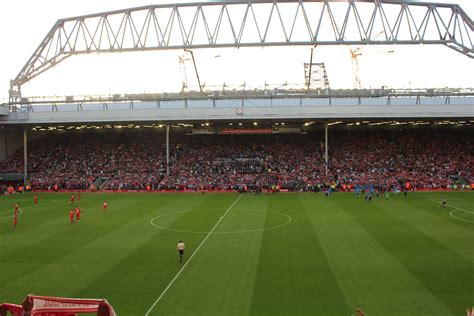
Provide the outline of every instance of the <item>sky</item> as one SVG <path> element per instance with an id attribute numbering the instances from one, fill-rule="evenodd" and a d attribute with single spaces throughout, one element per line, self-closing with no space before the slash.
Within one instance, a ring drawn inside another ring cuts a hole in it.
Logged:
<path id="1" fill-rule="evenodd" d="M 191 61 L 185 61 L 184 67 L 178 61 L 181 54 L 188 60 L 190 56 L 182 51 L 160 51 L 74 56 L 22 86 L 23 96 L 105 95 L 119 93 L 146 93 L 179 91 L 186 77 L 189 86 L 198 86 Z M 364 47 L 359 58 L 359 73 L 363 88 L 379 88 L 383 86 L 393 88 L 474 87 L 474 60 L 443 46 L 420 45 L 416 46 L 376 46 Z M 2 44 L 0 52 L 0 102 L 5 102 L 8 98 L 9 81 L 17 75 L 57 19 L 74 16 L 152 4 L 163 4 L 168 2 L 144 0 L 83 0 L 79 1 L 49 0 L 17 0 L 13 1 L 0 1 L 0 40 Z M 281 47 L 275 48 L 208 49 L 193 50 L 201 80 L 206 86 L 239 86 L 245 82 L 247 87 L 263 88 L 264 84 L 304 84 L 303 63 L 309 61 L 310 47 Z M 344 46 L 318 46 L 314 52 L 314 62 L 324 62 L 331 88 L 353 88 L 352 66 L 349 49 Z M 439 2 L 459 4 L 474 19 L 474 0 L 439 1 Z"/>

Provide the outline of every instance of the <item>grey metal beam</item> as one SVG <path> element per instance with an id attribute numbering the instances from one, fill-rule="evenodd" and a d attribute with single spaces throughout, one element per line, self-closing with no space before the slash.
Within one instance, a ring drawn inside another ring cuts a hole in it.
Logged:
<path id="1" fill-rule="evenodd" d="M 27 147 L 28 137 L 28 130 L 25 128 L 23 132 L 23 136 L 24 162 L 24 172 L 23 183 L 24 187 L 26 187 L 28 179 L 28 151 Z"/>
<path id="2" fill-rule="evenodd" d="M 325 126 L 325 174 L 328 175 L 329 164 L 328 147 L 328 123 L 326 123 Z"/>
<path id="3" fill-rule="evenodd" d="M 471 121 L 474 119 L 474 103 L 472 99 L 460 104 L 451 104 L 447 107 L 442 101 L 440 105 L 416 104 L 416 100 L 410 100 L 410 104 L 383 106 L 385 105 L 343 105 L 336 99 L 333 105 L 283 106 L 247 107 L 239 115 L 235 107 L 203 108 L 180 108 L 125 110 L 96 110 L 53 112 L 40 111 L 21 113 L 23 112 L 12 112 L 7 119 L 0 121 L 3 126 L 21 126 L 52 125 L 57 124 L 66 125 L 104 123 L 151 122 L 163 124 L 171 124 L 182 122 L 224 121 L 269 120 L 300 120 L 304 122 L 309 119 L 367 119 L 372 118 L 376 119 L 385 118 L 397 119 L 406 118 L 437 118 L 441 119 L 460 118 Z"/>
<path id="4" fill-rule="evenodd" d="M 168 124 L 166 127 L 166 175 L 169 176 L 170 166 L 169 167 L 170 157 L 169 138 L 170 134 L 170 127 Z"/>
<path id="5" fill-rule="evenodd" d="M 255 89 L 249 90 L 242 89 L 243 85 L 239 87 L 231 86 L 224 90 L 217 90 L 217 86 L 209 86 L 207 91 L 193 91 L 176 93 L 136 94 L 132 94 L 116 95 L 107 97 L 97 96 L 79 96 L 32 97 L 9 104 L 10 106 L 22 111 L 32 111 L 32 106 L 44 104 L 50 106 L 53 104 L 58 104 L 77 103 L 79 110 L 91 103 L 101 103 L 154 102 L 158 103 L 158 109 L 160 106 L 160 102 L 186 100 L 190 101 L 197 100 L 244 100 L 253 99 L 264 100 L 269 99 L 273 100 L 280 99 L 299 99 L 303 100 L 310 99 L 347 98 L 352 99 L 369 98 L 371 99 L 393 97 L 393 98 L 414 97 L 430 98 L 434 97 L 439 98 L 451 97 L 455 98 L 470 97 L 474 97 L 474 88 L 462 88 L 404 89 L 374 89 L 348 90 L 344 89 L 340 90 L 334 89 L 330 90 L 318 88 L 307 90 L 307 86 L 299 85 L 292 85 L 291 90 L 285 89 L 281 89 L 285 85 L 279 84 L 278 85 L 266 86 L 266 90 L 259 90 Z M 0 106 L 0 115 L 9 115 L 9 106 L 5 104 Z"/>

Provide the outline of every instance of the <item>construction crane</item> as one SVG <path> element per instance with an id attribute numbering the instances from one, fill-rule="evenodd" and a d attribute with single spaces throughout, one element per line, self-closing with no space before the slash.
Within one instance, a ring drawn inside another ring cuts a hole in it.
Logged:
<path id="1" fill-rule="evenodd" d="M 183 74 L 182 85 L 182 92 L 184 92 L 187 88 L 188 84 L 186 66 L 186 61 L 190 61 L 189 60 L 184 54 L 178 56 L 180 68 L 181 68 Z"/>
<path id="2" fill-rule="evenodd" d="M 366 46 L 360 46 L 354 49 L 353 50 L 351 46 L 348 46 L 351 56 L 352 65 L 353 83 L 354 89 L 361 89 L 361 81 L 359 67 L 358 57 L 362 56 L 384 54 L 392 53 L 395 51 L 391 48 L 383 51 L 376 51 L 362 52 L 362 51 Z M 374 35 L 373 39 L 373 41 L 385 33 L 382 31 Z"/>
<path id="3" fill-rule="evenodd" d="M 360 51 L 366 46 L 359 46 L 361 47 L 357 47 L 354 51 L 350 46 L 349 49 L 351 54 L 352 66 L 353 80 L 353 84 L 355 89 L 361 89 L 361 82 L 358 57 L 362 56 L 375 55 L 394 53 L 394 50 L 392 49 L 387 50 L 383 51 L 376 51 L 364 52 Z"/>
<path id="4" fill-rule="evenodd" d="M 193 52 L 192 50 L 184 49 L 184 54 L 178 56 L 180 67 L 182 69 L 183 73 L 183 82 L 182 91 L 185 91 L 188 87 L 188 83 L 186 67 L 186 62 L 190 60 L 186 55 L 185 53 L 189 53 L 191 57 L 191 59 L 193 63 L 195 73 L 198 83 L 199 87 L 199 91 L 202 92 L 202 87 L 198 71 Z"/>

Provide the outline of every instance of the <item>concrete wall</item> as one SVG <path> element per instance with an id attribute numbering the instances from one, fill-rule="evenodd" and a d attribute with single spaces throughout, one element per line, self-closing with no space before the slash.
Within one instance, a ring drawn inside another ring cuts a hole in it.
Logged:
<path id="1" fill-rule="evenodd" d="M 23 147 L 23 130 L 13 129 L 8 130 L 4 129 L 0 131 L 0 161 L 5 159 L 9 156 L 14 153 L 19 149 Z"/>

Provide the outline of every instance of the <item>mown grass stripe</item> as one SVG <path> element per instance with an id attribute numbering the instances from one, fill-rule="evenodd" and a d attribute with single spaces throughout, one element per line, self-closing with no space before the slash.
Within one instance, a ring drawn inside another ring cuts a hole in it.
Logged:
<path id="1" fill-rule="evenodd" d="M 57 258 L 54 262 L 48 263 L 34 270 L 33 273 L 21 279 L 9 286 L 8 293 L 22 298 L 28 293 L 33 292 L 43 294 L 67 296 L 91 297 L 91 294 L 80 295 L 81 288 L 97 288 L 101 291 L 90 291 L 99 295 L 95 297 L 115 297 L 109 293 L 115 291 L 114 285 L 123 278 L 124 274 L 114 274 L 114 281 L 108 283 L 104 294 L 102 284 L 96 281 L 101 279 L 104 274 L 108 274 L 120 262 L 125 261 L 129 254 L 133 252 L 145 242 L 161 232 L 149 224 L 149 219 L 154 213 L 165 212 L 167 208 L 181 208 L 186 207 L 190 209 L 207 199 L 207 197 L 190 198 L 184 201 L 176 195 L 165 196 L 147 195 L 135 201 L 134 208 L 129 208 L 124 202 L 119 205 L 126 206 L 125 210 L 117 207 L 112 209 L 107 213 L 103 213 L 99 210 L 99 216 L 106 217 L 106 223 L 97 225 L 92 222 L 79 224 L 77 227 L 85 228 L 84 232 L 87 234 L 88 229 L 97 230 L 103 230 L 104 224 L 116 228 L 93 240 L 86 243 L 64 256 Z M 135 277 L 139 281 L 139 275 L 130 272 L 127 277 Z M 142 253 L 137 258 L 142 262 L 146 254 Z M 135 266 L 128 265 L 129 271 L 133 271 Z M 50 273 L 56 269 L 56 273 Z"/>
<path id="2" fill-rule="evenodd" d="M 444 209 L 429 200 L 411 198 L 396 199 L 384 207 L 384 210 L 426 235 L 447 247 L 474 264 L 474 253 L 473 249 L 474 237 L 474 231 L 468 226 L 457 224 L 449 215 L 449 210 Z"/>
<path id="3" fill-rule="evenodd" d="M 392 215 L 375 202 L 354 212 L 347 212 L 368 232 L 422 284 L 454 315 L 462 314 L 466 306 L 472 305 L 472 286 L 474 279 L 474 269 L 472 263 L 430 237 L 422 233 L 413 227 Z M 343 200 L 338 200 L 339 204 L 347 209 L 351 209 L 351 203 Z M 411 211 L 416 212 L 415 207 Z"/>
<path id="4" fill-rule="evenodd" d="M 393 257 L 362 227 L 347 212 L 358 212 L 360 208 L 368 207 L 366 203 L 349 195 L 336 194 L 328 198 L 316 194 L 300 196 L 309 218 L 318 236 L 331 268 L 347 301 L 351 306 L 353 312 L 356 307 L 361 307 L 368 315 L 403 316 L 417 316 L 423 314 L 434 315 L 438 314 L 449 315 L 449 311 Z M 340 199 L 351 199 L 351 209 L 343 209 L 337 202 Z"/>
<path id="5" fill-rule="evenodd" d="M 295 195 L 273 195 L 268 209 L 286 213 L 293 218 L 292 222 L 288 225 L 275 230 L 264 231 L 263 235 L 250 312 L 251 315 L 350 315 L 350 310 L 333 274 L 317 237 L 301 204 Z M 265 225 L 273 225 L 270 221 Z"/>
<path id="6" fill-rule="evenodd" d="M 249 233 L 229 234 L 213 234 L 180 277 L 160 302 L 158 308 L 152 312 L 157 315 L 230 315 L 241 316 L 249 313 L 262 235 L 262 230 Z M 217 230 L 233 231 L 242 229 L 248 226 L 264 228 L 266 212 L 256 212 L 242 211 L 246 209 L 258 209 L 263 210 L 267 209 L 268 198 L 264 196 L 245 195 L 219 225 Z"/>
<path id="7" fill-rule="evenodd" d="M 155 307 L 166 293 L 170 287 L 171 287 L 182 272 L 191 261 L 193 257 L 197 254 L 199 250 L 207 240 L 217 227 L 221 221 L 237 203 L 243 195 L 239 195 L 227 209 L 220 218 L 210 230 L 208 234 L 204 238 L 193 253 L 174 277 L 161 293 L 158 297 L 150 307 L 144 315 L 148 316 Z"/>
<path id="8" fill-rule="evenodd" d="M 204 236 L 200 235 L 172 232 L 158 229 L 149 224 L 149 220 L 158 214 L 171 213 L 176 210 L 181 211 L 187 209 L 187 213 L 179 213 L 172 217 L 168 217 L 163 224 L 172 226 L 181 221 L 185 221 L 194 216 L 197 220 L 202 211 L 209 207 L 214 208 L 217 203 L 214 195 L 173 195 L 179 198 L 175 202 L 162 206 L 160 211 L 155 211 L 149 214 L 147 219 L 132 226 L 127 232 L 133 235 L 153 235 L 150 239 L 141 245 L 137 245 L 130 254 L 115 264 L 93 282 L 78 291 L 76 295 L 80 297 L 88 296 L 107 297 L 112 303 L 118 302 L 117 312 L 121 315 L 143 315 L 156 298 L 157 294 L 161 292 L 181 267 L 176 252 L 176 244 L 179 239 L 185 239 L 187 248 L 195 249 Z M 228 205 L 230 197 L 222 196 L 216 199 Z M 209 228 L 216 222 L 214 217 L 208 226 Z M 162 196 L 157 196 L 155 201 L 160 201 Z M 120 304 L 125 301 L 128 304 Z"/>
<path id="9" fill-rule="evenodd" d="M 61 222 L 60 232 L 35 244 L 19 249 L 15 252 L 8 255 L 8 264 L 2 264 L 3 272 L 0 277 L 3 281 L 0 290 L 0 296 L 11 297 L 18 293 L 17 301 L 34 290 L 37 294 L 43 289 L 47 289 L 50 283 L 54 283 L 55 277 L 65 271 L 67 276 L 67 270 L 59 269 L 61 262 L 68 258 L 72 258 L 82 249 L 87 249 L 97 240 L 120 229 L 129 222 L 129 211 L 122 212 L 122 207 L 127 208 L 131 205 L 139 208 L 141 214 L 146 213 L 146 207 L 141 208 L 148 203 L 147 198 L 136 201 L 126 197 L 122 202 L 107 213 L 103 213 L 99 210 L 95 213 L 83 215 L 81 224 L 71 224 L 66 221 L 62 222 L 62 216 L 58 217 Z M 41 282 L 41 275 L 48 276 L 42 270 L 47 270 L 49 266 L 58 266 L 58 273 L 52 275 L 52 279 Z M 94 249 L 90 249 L 90 253 L 85 252 L 84 256 L 90 258 L 86 265 L 94 265 L 98 262 L 102 265 L 107 264 L 107 258 L 97 261 L 93 260 Z M 70 283 L 74 284 L 75 276 L 70 275 Z M 173 201 L 177 197 L 171 197 L 168 201 Z M 65 285 L 64 280 L 58 280 Z M 74 263 L 73 259 L 69 260 Z"/>

